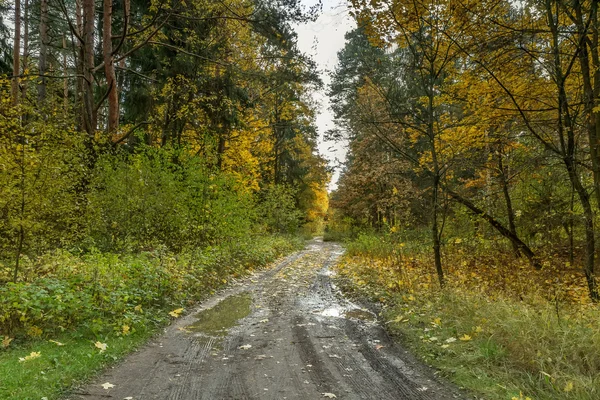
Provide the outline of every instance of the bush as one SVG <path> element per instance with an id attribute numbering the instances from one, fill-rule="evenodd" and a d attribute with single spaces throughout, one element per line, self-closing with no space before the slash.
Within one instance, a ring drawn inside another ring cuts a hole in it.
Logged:
<path id="1" fill-rule="evenodd" d="M 253 217 L 253 202 L 251 196 L 237 190 L 235 181 L 226 175 L 212 171 L 205 167 L 197 157 L 191 157 L 185 150 L 144 147 L 132 154 L 104 155 L 97 162 L 94 172 L 88 197 L 89 233 L 94 245 L 104 250 L 122 250 L 128 247 L 139 248 L 151 248 L 163 243 L 170 249 L 179 249 L 217 243 L 238 238 L 251 232 Z"/>
<path id="2" fill-rule="evenodd" d="M 282 233 L 293 233 L 297 232 L 302 216 L 302 212 L 296 207 L 295 192 L 292 188 L 284 185 L 271 185 L 262 190 L 260 202 L 258 208 L 259 223 L 261 223 L 266 227 L 267 231 Z"/>

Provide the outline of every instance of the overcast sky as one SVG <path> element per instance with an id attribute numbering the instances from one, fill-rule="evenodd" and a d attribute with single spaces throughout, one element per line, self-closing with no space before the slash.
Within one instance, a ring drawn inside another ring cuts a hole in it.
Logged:
<path id="1" fill-rule="evenodd" d="M 345 40 L 343 35 L 354 27 L 354 22 L 347 12 L 347 3 L 343 0 L 323 0 L 323 11 L 316 22 L 296 26 L 295 29 L 298 35 L 298 43 L 300 50 L 312 57 L 318 65 L 324 85 L 323 91 L 317 94 L 317 99 L 321 105 L 317 119 L 317 125 L 320 137 L 319 150 L 329 161 L 329 166 L 337 166 L 344 160 L 346 152 L 345 145 L 341 143 L 324 142 L 322 137 L 327 130 L 333 127 L 333 117 L 327 97 L 325 93 L 330 81 L 329 73 L 334 70 L 337 60 L 337 53 L 343 48 Z M 337 180 L 339 176 L 339 168 L 337 168 L 330 185 L 330 190 L 335 189 Z M 307 7 L 317 3 L 313 0 L 302 0 Z"/>

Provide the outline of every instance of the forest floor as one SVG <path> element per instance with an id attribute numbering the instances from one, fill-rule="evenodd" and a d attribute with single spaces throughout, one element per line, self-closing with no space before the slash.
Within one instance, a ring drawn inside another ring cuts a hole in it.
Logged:
<path id="1" fill-rule="evenodd" d="M 92 382 L 70 392 L 66 399 L 165 399 L 174 400 L 197 399 L 308 399 L 328 398 L 349 399 L 386 399 L 437 400 L 467 398 L 466 394 L 437 377 L 434 371 L 421 363 L 391 340 L 379 323 L 375 314 L 345 298 L 332 281 L 331 268 L 343 251 L 339 244 L 325 243 L 318 239 L 310 242 L 306 248 L 289 256 L 272 268 L 239 281 L 201 304 L 198 308 L 181 317 L 147 345 L 98 377 Z"/>

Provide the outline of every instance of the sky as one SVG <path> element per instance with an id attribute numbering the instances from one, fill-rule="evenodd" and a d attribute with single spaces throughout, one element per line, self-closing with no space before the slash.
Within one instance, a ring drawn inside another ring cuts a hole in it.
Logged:
<path id="1" fill-rule="evenodd" d="M 329 190 L 335 190 L 340 171 L 340 163 L 344 161 L 346 153 L 346 143 L 325 142 L 323 138 L 324 133 L 329 129 L 333 128 L 333 116 L 326 93 L 330 80 L 330 72 L 334 70 L 337 62 L 337 53 L 344 47 L 345 41 L 344 34 L 355 27 L 353 19 L 347 13 L 347 3 L 343 0 L 323 0 L 323 6 L 322 13 L 315 22 L 294 26 L 295 30 L 298 35 L 298 46 L 301 51 L 311 56 L 317 64 L 325 87 L 315 95 L 315 99 L 320 103 L 316 122 L 319 133 L 319 153 L 328 159 L 330 166 L 337 167 L 330 183 Z M 314 5 L 317 1 L 311 0 L 302 0 L 306 8 Z"/>

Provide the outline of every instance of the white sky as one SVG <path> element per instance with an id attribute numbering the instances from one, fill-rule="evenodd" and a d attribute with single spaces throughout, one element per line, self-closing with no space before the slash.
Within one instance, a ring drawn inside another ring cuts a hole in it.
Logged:
<path id="1" fill-rule="evenodd" d="M 355 27 L 353 19 L 347 14 L 347 3 L 343 0 L 323 0 L 323 12 L 315 22 L 294 26 L 298 36 L 298 45 L 301 51 L 311 56 L 318 66 L 324 85 L 324 89 L 315 95 L 316 99 L 320 104 L 320 108 L 316 122 L 320 137 L 319 144 L 319 152 L 329 160 L 329 165 L 336 167 L 345 160 L 346 152 L 345 143 L 324 142 L 323 135 L 329 129 L 333 128 L 333 118 L 326 92 L 331 79 L 329 73 L 334 70 L 337 60 L 337 53 L 345 46 L 344 34 Z M 333 190 L 337 187 L 337 180 L 339 176 L 339 168 L 337 168 L 328 189 Z M 316 4 L 316 0 L 302 0 L 307 7 Z"/>

